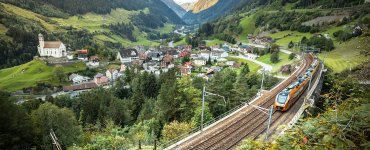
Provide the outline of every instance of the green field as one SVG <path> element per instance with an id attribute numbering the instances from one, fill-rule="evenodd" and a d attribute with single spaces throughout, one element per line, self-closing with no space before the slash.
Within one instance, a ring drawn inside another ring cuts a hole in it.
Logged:
<path id="1" fill-rule="evenodd" d="M 226 42 L 218 39 L 214 39 L 212 40 L 207 40 L 206 42 L 206 46 L 211 46 L 216 45 L 223 44 Z"/>
<path id="2" fill-rule="evenodd" d="M 93 32 L 97 31 L 100 32 L 105 32 L 109 31 L 109 29 L 101 27 L 102 25 L 106 25 L 118 23 L 129 23 L 131 22 L 130 17 L 139 13 L 139 11 L 130 11 L 123 9 L 119 8 L 111 11 L 111 13 L 106 15 L 101 15 L 93 13 L 88 13 L 83 15 L 77 16 L 73 16 L 66 19 L 60 18 L 51 18 L 56 21 L 61 25 L 64 26 L 71 26 L 77 28 L 90 30 L 88 31 Z"/>
<path id="3" fill-rule="evenodd" d="M 272 72 L 274 72 L 278 71 L 281 67 L 282 66 L 288 64 L 290 64 L 294 62 L 294 60 L 289 60 L 289 54 L 283 53 L 284 52 L 279 52 L 279 57 L 280 61 L 277 63 L 275 63 L 275 64 L 270 61 L 271 54 L 269 53 L 258 58 L 257 59 L 257 60 L 266 64 L 268 64 L 272 66 L 273 67 Z"/>
<path id="4" fill-rule="evenodd" d="M 370 39 L 366 37 L 361 37 L 359 38 L 354 38 L 346 42 L 344 42 L 340 44 L 336 42 L 335 45 L 336 48 L 332 51 L 328 52 L 323 52 L 319 54 L 319 58 L 324 61 L 326 66 L 330 68 L 335 72 L 340 72 L 346 69 L 348 69 L 353 68 L 366 61 L 369 61 L 369 57 L 370 56 L 366 57 L 360 54 L 360 51 L 370 51 Z"/>
<path id="5" fill-rule="evenodd" d="M 55 84 L 60 84 L 59 81 L 54 78 L 54 74 L 53 71 L 54 67 L 48 66 L 42 61 L 40 60 L 34 60 L 22 65 L 0 70 L 0 89 L 6 89 L 4 90 L 14 91 L 19 90 L 23 88 L 35 86 L 38 83 L 43 83 L 43 82 Z M 82 63 L 78 63 L 65 67 L 64 68 L 64 69 L 66 73 L 70 73 L 86 69 L 86 65 L 85 64 L 81 62 Z"/>
<path id="6" fill-rule="evenodd" d="M 251 72 L 257 72 L 260 68 L 261 70 L 261 66 L 251 61 L 235 57 L 231 56 L 227 57 L 226 59 L 230 61 L 234 61 L 242 63 L 244 63 L 248 64 L 249 68 Z"/>
<path id="7" fill-rule="evenodd" d="M 269 36 L 276 40 L 276 44 L 280 45 L 278 46 L 288 47 L 289 42 L 292 41 L 296 43 L 300 42 L 303 37 L 306 36 L 308 38 L 309 38 L 313 35 L 309 33 L 303 33 L 295 31 L 290 31 L 289 30 L 285 31 L 278 32 L 271 34 L 271 33 L 266 36 Z"/>
<path id="8" fill-rule="evenodd" d="M 257 15 L 249 15 L 251 16 L 247 16 L 240 21 L 239 26 L 242 27 L 243 31 L 241 35 L 238 39 L 243 42 L 248 42 L 247 36 L 249 35 L 247 34 L 254 34 L 255 30 L 256 30 L 255 23 L 255 16 Z"/>

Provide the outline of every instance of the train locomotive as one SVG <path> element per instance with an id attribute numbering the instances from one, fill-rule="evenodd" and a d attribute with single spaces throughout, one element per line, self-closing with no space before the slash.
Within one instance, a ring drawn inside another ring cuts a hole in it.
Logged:
<path id="1" fill-rule="evenodd" d="M 277 95 L 274 104 L 274 109 L 277 110 L 282 111 L 286 111 L 295 103 L 308 87 L 309 86 L 310 78 L 314 77 L 316 73 L 319 66 L 319 62 L 315 57 L 313 62 L 310 66 L 305 72 L 304 74 L 298 77 L 297 81 L 294 81 L 286 88 Z"/>

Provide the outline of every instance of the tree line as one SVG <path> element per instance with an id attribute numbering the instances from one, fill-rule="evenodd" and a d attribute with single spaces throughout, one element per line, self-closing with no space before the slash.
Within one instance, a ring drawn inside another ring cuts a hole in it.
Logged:
<path id="1" fill-rule="evenodd" d="M 226 105 L 220 97 L 206 96 L 205 115 L 205 122 L 248 100 L 256 94 L 260 85 L 261 75 L 250 73 L 248 65 L 244 63 L 239 74 L 231 69 L 226 69 L 220 72 L 210 79 L 207 84 L 203 78 L 196 77 L 192 80 L 189 76 L 178 78 L 179 70 L 173 68 L 157 77 L 153 74 L 147 73 L 140 73 L 137 68 L 130 68 L 125 71 L 125 76 L 116 81 L 111 89 L 98 88 L 75 97 L 67 95 L 54 98 L 48 97 L 46 102 L 37 99 L 26 101 L 19 105 L 15 105 L 16 99 L 6 92 L 0 92 L 1 104 L 1 119 L 8 123 L 0 125 L 2 133 L 1 139 L 6 142 L 0 143 L 0 147 L 21 149 L 34 147 L 44 149 L 51 149 L 50 129 L 54 130 L 63 148 L 73 147 L 79 149 L 100 148 L 107 148 L 108 144 L 112 148 L 126 148 L 135 146 L 139 143 L 145 145 L 153 145 L 155 141 L 164 143 L 195 127 L 199 126 L 201 122 L 201 101 L 203 85 L 207 91 L 225 96 Z M 265 89 L 273 86 L 279 80 L 267 74 L 265 78 Z M 111 138 L 119 136 L 123 139 Z M 105 143 L 101 145 L 98 141 Z"/>

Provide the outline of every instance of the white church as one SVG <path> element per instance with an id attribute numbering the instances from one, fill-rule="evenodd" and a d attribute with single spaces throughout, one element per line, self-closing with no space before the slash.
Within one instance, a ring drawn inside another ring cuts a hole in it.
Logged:
<path id="1" fill-rule="evenodd" d="M 62 57 L 67 56 L 66 46 L 60 41 L 44 41 L 43 35 L 41 34 L 39 34 L 38 37 L 39 39 L 38 52 L 41 57 L 46 56 L 54 57 L 58 58 Z"/>

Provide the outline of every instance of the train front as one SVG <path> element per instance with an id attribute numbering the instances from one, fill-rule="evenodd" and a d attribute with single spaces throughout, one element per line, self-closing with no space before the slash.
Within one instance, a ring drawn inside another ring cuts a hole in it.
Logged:
<path id="1" fill-rule="evenodd" d="M 286 111 L 288 107 L 287 102 L 288 104 L 289 96 L 289 92 L 287 91 L 283 91 L 281 92 L 277 95 L 275 100 L 274 107 L 275 110 Z"/>

